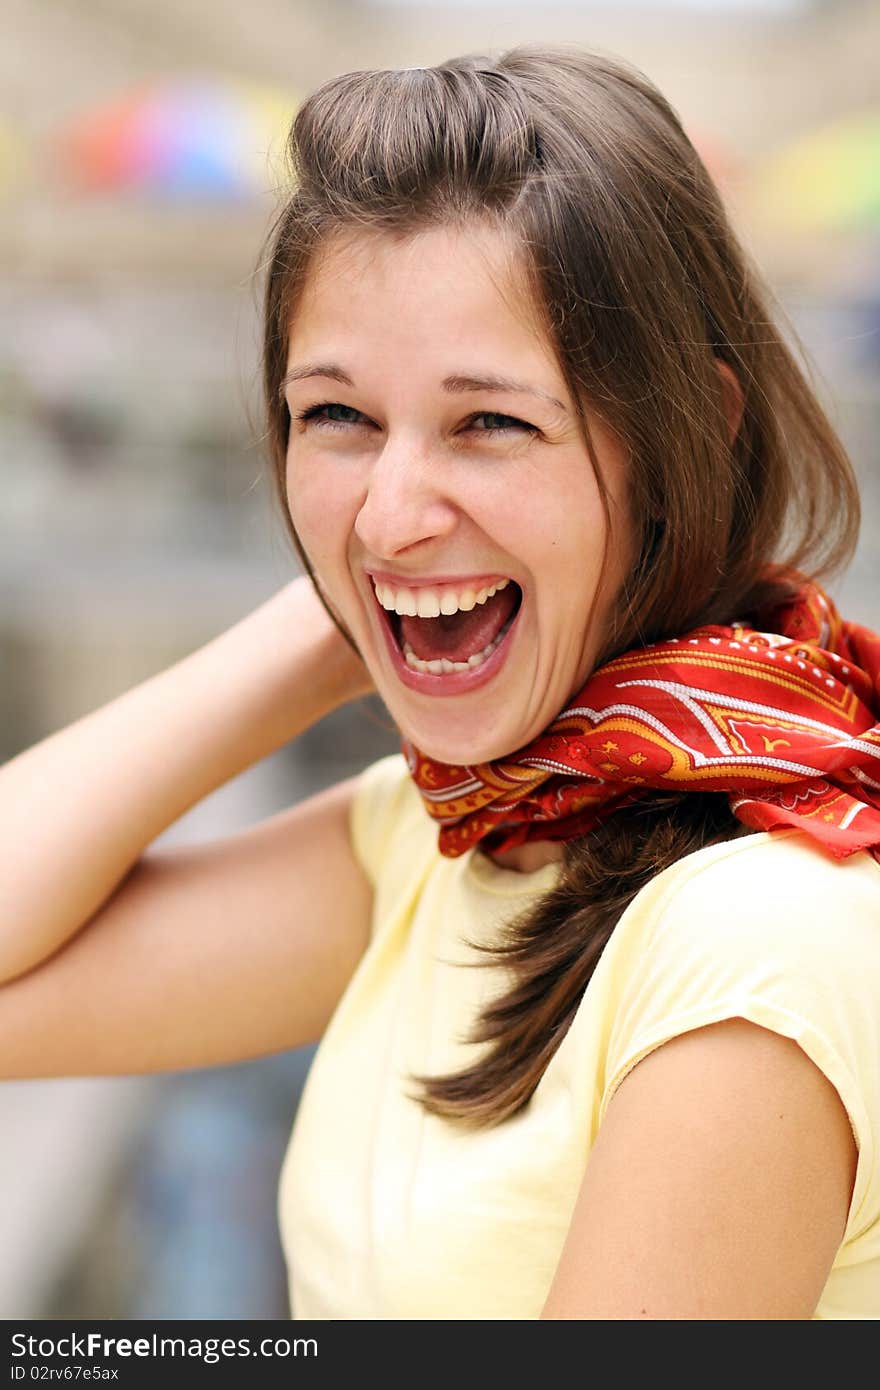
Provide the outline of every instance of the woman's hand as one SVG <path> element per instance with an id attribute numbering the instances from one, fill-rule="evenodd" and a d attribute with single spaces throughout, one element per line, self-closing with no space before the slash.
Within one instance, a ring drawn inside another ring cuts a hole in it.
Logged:
<path id="1" fill-rule="evenodd" d="M 324 658 L 327 664 L 328 674 L 335 678 L 339 706 L 375 691 L 375 684 L 363 660 L 339 629 L 345 624 L 317 575 L 314 584 L 308 575 L 295 579 L 289 587 L 296 596 L 296 602 L 309 601 L 314 611 L 314 620 L 318 629 L 324 628 L 326 647 Z M 308 600 L 302 599 L 305 594 L 309 596 Z"/>

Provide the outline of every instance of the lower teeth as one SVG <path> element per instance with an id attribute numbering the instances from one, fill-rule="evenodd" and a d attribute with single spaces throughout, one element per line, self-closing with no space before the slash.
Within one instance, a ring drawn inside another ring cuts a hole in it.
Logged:
<path id="1" fill-rule="evenodd" d="M 502 642 L 513 621 L 514 613 L 504 624 L 494 639 L 481 651 L 472 655 L 465 662 L 452 662 L 445 658 L 424 661 L 416 657 L 410 644 L 406 641 L 403 646 L 406 663 L 411 669 L 426 673 L 438 675 L 468 670 L 480 666 Z"/>

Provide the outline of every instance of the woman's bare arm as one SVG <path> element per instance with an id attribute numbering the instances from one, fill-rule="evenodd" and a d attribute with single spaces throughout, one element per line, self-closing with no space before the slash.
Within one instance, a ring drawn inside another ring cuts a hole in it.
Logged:
<path id="1" fill-rule="evenodd" d="M 614 1320 L 799 1320 L 812 1318 L 843 1236 L 855 1178 L 857 1151 L 848 1117 L 837 1091 L 797 1043 L 737 1017 L 677 1036 L 646 1056 L 625 1078 L 611 1102 L 591 1154 L 553 1285 L 541 1316 L 545 1319 Z"/>
<path id="2" fill-rule="evenodd" d="M 0 981 L 8 981 L 46 959 L 98 912 L 150 843 L 201 799 L 296 736 L 336 706 L 371 687 L 366 670 L 327 617 L 306 576 L 292 582 L 228 630 L 182 660 L 20 754 L 0 768 Z"/>
<path id="3" fill-rule="evenodd" d="M 141 1073 L 233 1062 L 318 1040 L 368 941 L 371 889 L 353 855 L 348 828 L 350 803 L 356 779 L 348 779 L 254 826 L 211 844 L 148 850 L 90 923 L 48 961 L 0 988 L 0 1077 L 6 1079 L 72 1075 Z"/>
<path id="4" fill-rule="evenodd" d="M 347 823 L 354 783 L 349 780 L 221 842 L 194 847 L 149 848 L 158 835 L 203 797 L 352 697 L 372 688 L 368 673 L 325 614 L 307 578 L 294 581 L 233 627 L 175 665 L 19 755 L 0 772 L 0 1077 L 142 1071 L 210 1064 L 295 1045 L 319 1036 L 367 941 L 372 894 L 352 851 Z"/>

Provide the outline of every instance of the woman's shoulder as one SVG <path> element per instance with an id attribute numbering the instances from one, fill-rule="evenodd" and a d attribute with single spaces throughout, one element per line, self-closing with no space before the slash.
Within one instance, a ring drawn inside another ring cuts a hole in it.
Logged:
<path id="1" fill-rule="evenodd" d="M 815 938 L 825 950 L 844 933 L 852 948 L 860 938 L 869 952 L 880 946 L 880 863 L 868 850 L 835 859 L 801 830 L 785 829 L 743 835 L 696 850 L 659 873 L 631 905 L 635 915 L 650 918 L 652 940 L 658 944 L 667 934 L 693 929 L 711 941 L 732 934 L 745 950 L 795 938 L 802 950 L 806 942 Z"/>
<path id="2" fill-rule="evenodd" d="M 851 1105 L 868 1090 L 880 1107 L 880 867 L 866 850 L 836 861 L 799 830 L 783 830 L 745 836 L 698 850 L 659 873 L 623 913 L 600 964 L 604 1013 L 610 1019 L 604 1108 L 629 1068 L 670 1037 L 728 1018 L 741 1017 L 797 1040 L 836 1083 Z"/>
<path id="3" fill-rule="evenodd" d="M 636 1014 L 683 1013 L 717 1000 L 752 997 L 773 1000 L 780 1007 L 814 1010 L 821 995 L 859 996 L 880 1015 L 880 864 L 867 850 L 835 860 L 799 829 L 750 834 L 703 847 L 661 871 L 638 893 L 620 918 L 608 948 L 605 969 L 614 974 L 618 994 Z"/>
<path id="4" fill-rule="evenodd" d="M 658 1047 L 682 1034 L 730 1019 L 742 1019 L 797 1042 L 835 1087 L 850 1118 L 861 1156 L 849 1232 L 880 1221 L 880 1183 L 874 1158 L 880 1147 L 880 864 L 865 850 L 841 860 L 833 859 L 800 830 L 784 830 L 744 836 L 698 850 L 658 873 L 621 916 L 585 997 L 581 1027 L 600 1031 L 603 1039 L 599 1113 L 600 1123 L 614 1094 L 630 1071 Z"/>

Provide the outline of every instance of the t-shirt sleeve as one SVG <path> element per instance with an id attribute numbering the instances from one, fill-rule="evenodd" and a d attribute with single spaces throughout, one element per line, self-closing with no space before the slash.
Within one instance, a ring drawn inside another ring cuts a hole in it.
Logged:
<path id="1" fill-rule="evenodd" d="M 412 804 L 411 781 L 403 754 L 395 753 L 383 757 L 369 765 L 360 773 L 350 809 L 350 828 L 352 844 L 356 858 L 371 884 L 375 889 L 393 845 L 395 829 Z"/>
<path id="2" fill-rule="evenodd" d="M 417 898 L 421 881 L 437 854 L 437 828 L 426 811 L 402 753 L 386 756 L 367 766 L 360 775 L 350 809 L 350 832 L 353 851 L 374 891 L 370 940 L 393 928 L 401 913 L 411 907 Z"/>
<path id="3" fill-rule="evenodd" d="M 724 1019 L 741 1017 L 796 1041 L 836 1088 L 847 1111 L 860 1154 L 846 1237 L 850 1241 L 871 1227 L 880 1230 L 880 1173 L 877 1168 L 880 1127 L 880 865 L 865 851 L 841 861 L 832 860 L 797 831 L 733 840 L 719 858 L 712 850 L 689 856 L 690 869 L 679 875 L 674 865 L 649 934 L 635 932 L 616 1005 L 608 1045 L 599 1123 L 620 1083 L 638 1062 L 670 1038 Z"/>

